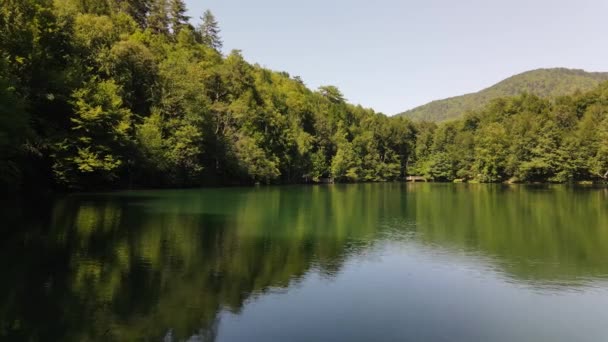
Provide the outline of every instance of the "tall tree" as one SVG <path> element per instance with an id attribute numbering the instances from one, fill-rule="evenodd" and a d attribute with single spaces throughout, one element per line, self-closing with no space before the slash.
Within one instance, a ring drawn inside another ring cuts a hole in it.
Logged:
<path id="1" fill-rule="evenodd" d="M 215 17 L 210 10 L 206 10 L 201 18 L 202 22 L 199 28 L 199 33 L 201 36 L 202 43 L 214 49 L 219 52 L 223 46 L 223 43 L 220 36 L 220 32 L 219 25 Z"/>
<path id="2" fill-rule="evenodd" d="M 150 10 L 147 23 L 148 23 L 148 28 L 153 32 L 157 34 L 168 35 L 169 33 L 169 21 L 168 4 L 167 0 L 153 0 Z"/>
<path id="3" fill-rule="evenodd" d="M 130 122 L 131 111 L 124 107 L 120 94 L 120 88 L 112 81 L 105 81 L 99 82 L 94 80 L 89 82 L 82 88 L 75 91 L 73 95 L 74 114 L 71 118 L 72 126 L 70 136 L 56 145 L 53 168 L 57 181 L 71 188 L 85 188 L 106 185 L 118 179 L 120 171 L 126 164 L 130 140 L 129 133 L 131 129 Z"/>
<path id="4" fill-rule="evenodd" d="M 145 27 L 146 23 L 147 16 L 150 10 L 151 6 L 151 0 L 114 0 L 120 2 L 124 8 L 122 9 L 132 17 L 138 23 L 141 28 Z"/>
<path id="5" fill-rule="evenodd" d="M 320 94 L 331 102 L 336 104 L 345 102 L 344 96 L 336 86 L 329 85 L 327 86 L 321 86 L 318 90 Z"/>
<path id="6" fill-rule="evenodd" d="M 29 117 L 27 124 L 34 132 L 32 150 L 39 150 L 48 146 L 42 140 L 55 134 L 57 130 L 65 128 L 69 123 L 64 114 L 70 110 L 65 98 L 71 93 L 67 72 L 73 50 L 73 21 L 54 13 L 52 0 L 1 0 L 0 5 L 0 56 L 3 82 L 7 83 L 6 89 L 0 92 L 7 91 L 11 98 L 25 100 L 22 104 Z M 9 106 L 10 102 L 1 102 L 0 106 Z M 41 151 L 36 151 L 35 155 L 42 155 Z"/>
<path id="7" fill-rule="evenodd" d="M 171 0 L 170 7 L 170 22 L 172 31 L 175 36 L 177 36 L 182 28 L 188 24 L 190 17 L 186 15 L 187 9 L 185 4 L 183 0 Z"/>

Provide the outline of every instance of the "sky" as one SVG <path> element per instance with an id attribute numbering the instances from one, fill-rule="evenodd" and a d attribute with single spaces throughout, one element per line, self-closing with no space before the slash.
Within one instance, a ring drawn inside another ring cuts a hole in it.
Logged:
<path id="1" fill-rule="evenodd" d="M 336 85 L 349 101 L 391 115 L 434 100 L 478 91 L 512 75 L 536 68 L 557 67 L 575 68 L 590 71 L 608 71 L 608 0 L 598 0 L 389 0 L 186 0 L 193 22 L 197 23 L 205 9 L 211 9 L 221 26 L 225 54 L 239 48 L 248 61 L 276 71 L 285 71 L 294 76 L 300 76 L 307 85 L 314 89 L 322 85 Z"/>

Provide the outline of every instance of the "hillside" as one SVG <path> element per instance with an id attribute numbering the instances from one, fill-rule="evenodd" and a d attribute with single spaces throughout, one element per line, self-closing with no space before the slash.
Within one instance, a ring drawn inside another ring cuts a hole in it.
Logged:
<path id="1" fill-rule="evenodd" d="M 587 91 L 592 89 L 602 82 L 608 80 L 608 73 L 602 72 L 587 72 L 583 70 L 560 68 L 539 69 L 526 72 L 513 76 L 478 92 L 431 102 L 396 115 L 409 117 L 415 120 L 442 121 L 457 118 L 467 111 L 481 108 L 494 98 L 517 95 L 524 92 L 533 94 L 543 97 L 550 97 L 571 94 L 578 90 Z"/>

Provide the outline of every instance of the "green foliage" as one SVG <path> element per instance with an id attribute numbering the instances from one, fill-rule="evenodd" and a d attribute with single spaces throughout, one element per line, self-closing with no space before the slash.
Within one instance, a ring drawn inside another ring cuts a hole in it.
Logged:
<path id="1" fill-rule="evenodd" d="M 480 110 L 494 99 L 528 93 L 536 95 L 542 98 L 548 98 L 573 94 L 578 91 L 589 91 L 596 87 L 602 82 L 608 80 L 608 73 L 596 73 L 579 70 L 559 68 L 553 69 L 540 69 L 526 72 L 513 76 L 479 92 L 431 102 L 399 114 L 415 120 L 442 121 L 460 118 L 466 113 L 473 110 Z"/>
<path id="2" fill-rule="evenodd" d="M 186 120 L 182 120 L 173 127 L 173 131 L 166 140 L 167 148 L 166 159 L 169 164 L 175 173 L 169 173 L 173 184 L 181 185 L 182 184 L 197 184 L 197 179 L 204 167 L 200 165 L 200 159 L 202 151 L 201 147 L 203 135 L 200 129 L 197 121 L 189 122 Z"/>
<path id="3" fill-rule="evenodd" d="M 53 10 L 50 0 L 3 0 L 0 4 L 0 63 L 4 63 L 6 76 L 17 96 L 29 99 L 24 105 L 30 112 L 36 114 L 31 116 L 32 126 L 45 136 L 52 134 L 52 130 L 62 123 L 61 111 L 66 107 L 65 99 L 70 94 L 67 72 L 67 66 L 72 48 L 72 22 L 69 18 L 58 16 Z"/>
<path id="4" fill-rule="evenodd" d="M 608 116 L 605 116 L 601 122 L 598 128 L 597 134 L 598 134 L 599 145 L 594 157 L 590 161 L 589 166 L 589 170 L 592 175 L 600 176 L 604 178 L 608 178 Z"/>
<path id="5" fill-rule="evenodd" d="M 165 147 L 163 133 L 163 123 L 162 116 L 157 112 L 153 112 L 150 116 L 144 119 L 143 123 L 137 126 L 136 134 L 137 140 L 145 159 L 149 161 L 150 166 L 154 165 L 158 168 L 163 170 L 167 167 L 163 165 L 165 163 L 164 152 Z"/>
<path id="6" fill-rule="evenodd" d="M 319 87 L 319 92 L 320 94 L 331 102 L 337 104 L 346 102 L 343 95 L 337 87 L 333 86 L 329 85 L 331 86 L 323 86 Z"/>
<path id="7" fill-rule="evenodd" d="M 94 57 L 102 53 L 103 50 L 108 48 L 120 38 L 115 28 L 111 18 L 107 16 L 100 16 L 88 14 L 82 14 L 75 17 L 74 32 L 74 43 L 83 50 L 85 50 L 87 55 Z"/>
<path id="8" fill-rule="evenodd" d="M 496 99 L 479 111 L 471 112 L 462 120 L 439 124 L 419 123 L 414 160 L 413 172 L 444 181 L 462 179 L 486 182 L 518 181 L 523 182 L 551 182 L 598 181 L 606 178 L 608 169 L 606 154 L 608 142 L 606 131 L 606 119 L 608 115 L 608 102 L 605 98 L 608 82 L 591 91 L 570 96 L 564 96 L 551 100 L 529 95 Z"/>
<path id="9" fill-rule="evenodd" d="M 508 149 L 508 136 L 504 127 L 498 123 L 491 123 L 480 130 L 476 136 L 475 143 L 475 161 L 473 165 L 473 169 L 476 175 L 477 180 L 484 182 L 495 182 L 503 180 L 505 176 L 505 172 Z"/>
<path id="10" fill-rule="evenodd" d="M 149 114 L 149 108 L 153 102 L 154 93 L 158 70 L 154 57 L 148 48 L 143 44 L 133 40 L 121 41 L 113 45 L 102 64 L 102 70 L 121 87 L 123 97 L 130 109 L 139 114 Z"/>
<path id="11" fill-rule="evenodd" d="M 25 152 L 24 146 L 26 139 L 30 134 L 28 127 L 28 118 L 26 113 L 22 106 L 21 102 L 10 88 L 6 79 L 3 78 L 0 70 L 0 186 L 4 189 L 11 189 L 15 190 L 20 186 L 21 178 L 21 171 L 19 167 L 19 160 Z"/>
<path id="12" fill-rule="evenodd" d="M 185 4 L 183 0 L 170 0 L 170 25 L 173 33 L 176 37 L 182 29 L 187 26 L 189 21 L 190 17 L 186 15 L 187 9 Z"/>
<path id="13" fill-rule="evenodd" d="M 235 145 L 236 149 L 236 155 L 243 171 L 256 182 L 262 182 L 269 183 L 277 178 L 280 174 L 278 167 L 278 159 L 276 156 L 270 155 L 258 144 L 254 138 L 244 136 L 239 137 Z"/>
<path id="14" fill-rule="evenodd" d="M 169 9 L 169 5 L 167 0 L 151 0 L 151 4 L 147 21 L 147 26 L 154 34 L 163 35 L 168 35 L 170 26 Z"/>
<path id="15" fill-rule="evenodd" d="M 65 139 L 56 145 L 53 169 L 58 181 L 70 187 L 81 188 L 92 186 L 102 186 L 116 180 L 120 175 L 120 170 L 128 161 L 126 157 L 130 142 L 129 134 L 131 129 L 130 120 L 131 112 L 124 107 L 120 94 L 120 88 L 112 81 L 91 81 L 84 88 L 76 90 L 73 96 L 75 111 L 72 121 L 71 134 Z"/>
<path id="16" fill-rule="evenodd" d="M 35 5 L 33 1 L 18 2 L 6 0 L 9 6 L 2 9 L 3 57 L 8 66 L 6 80 L 14 86 L 16 98 L 38 99 L 24 104 L 23 108 L 35 108 L 30 114 L 40 163 L 46 164 L 54 183 L 65 187 L 81 189 L 130 185 L 159 186 L 192 186 L 206 184 L 318 181 L 331 176 L 344 181 L 382 181 L 398 179 L 406 174 L 411 152 L 414 148 L 415 129 L 408 120 L 387 118 L 370 110 L 348 104 L 339 89 L 333 86 L 321 87 L 316 93 L 307 88 L 301 79 L 284 72 L 274 72 L 247 62 L 238 49 L 223 57 L 219 25 L 210 10 L 204 13 L 201 25 L 195 30 L 188 21 L 183 0 L 132 0 L 128 1 L 80 0 L 58 0 Z M 9 145 L 17 152 L 19 142 L 10 141 Z M 43 82 L 33 82 L 39 75 L 47 79 Z M 49 177 L 42 170 L 39 177 Z"/>
<path id="17" fill-rule="evenodd" d="M 318 182 L 322 178 L 327 177 L 329 173 L 329 165 L 328 167 L 326 152 L 324 148 L 320 148 L 320 149 L 311 155 L 311 169 L 310 176 L 312 181 Z"/>
<path id="18" fill-rule="evenodd" d="M 356 181 L 359 180 L 361 171 L 360 167 L 361 161 L 350 142 L 344 142 L 338 146 L 337 152 L 332 161 L 331 168 L 332 175 L 335 179 L 340 180 Z"/>
<path id="19" fill-rule="evenodd" d="M 113 8 L 117 11 L 125 13 L 131 17 L 138 24 L 140 28 L 144 28 L 146 25 L 147 19 L 153 0 L 109 0 L 114 4 Z"/>

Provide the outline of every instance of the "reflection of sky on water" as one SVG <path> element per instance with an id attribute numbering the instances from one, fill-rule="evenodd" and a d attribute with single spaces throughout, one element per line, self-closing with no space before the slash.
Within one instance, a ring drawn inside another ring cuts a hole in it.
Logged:
<path id="1" fill-rule="evenodd" d="M 396 239 L 377 241 L 372 248 L 357 251 L 349 256 L 338 273 L 329 278 L 314 268 L 287 289 L 266 291 L 252 295 L 239 312 L 221 311 L 217 336 L 218 341 L 246 340 L 251 341 L 277 340 L 306 341 L 320 340 L 343 341 L 397 340 L 418 341 L 597 341 L 602 339 L 608 331 L 604 323 L 608 318 L 605 308 L 608 303 L 608 283 L 590 278 L 575 284 L 567 283 L 528 282 L 515 279 L 495 265 L 495 260 L 478 254 L 441 248 L 420 244 L 410 235 Z"/>

